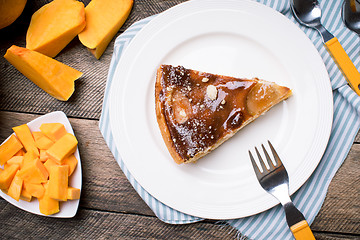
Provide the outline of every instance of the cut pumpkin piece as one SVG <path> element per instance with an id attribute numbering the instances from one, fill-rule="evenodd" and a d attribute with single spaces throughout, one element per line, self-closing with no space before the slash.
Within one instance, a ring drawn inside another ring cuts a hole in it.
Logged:
<path id="1" fill-rule="evenodd" d="M 23 159 L 23 164 L 21 165 L 21 169 L 25 169 L 26 168 L 34 162 L 37 158 L 37 156 L 32 152 L 28 152 L 24 154 Z"/>
<path id="2" fill-rule="evenodd" d="M 21 149 L 13 156 L 23 156 L 25 153 L 26 152 L 22 149 Z"/>
<path id="3" fill-rule="evenodd" d="M 6 164 L 10 164 L 8 165 L 14 164 L 18 164 L 20 168 L 22 167 L 23 163 L 23 158 L 25 157 L 21 156 L 13 156 L 12 158 L 8 160 Z"/>
<path id="4" fill-rule="evenodd" d="M 9 62 L 23 74 L 38 86 L 52 96 L 61 101 L 67 101 L 74 92 L 74 81 L 82 76 L 82 73 L 70 67 L 51 58 L 37 52 L 33 51 L 13 45 L 13 46 L 9 48 L 4 56 Z"/>
<path id="5" fill-rule="evenodd" d="M 9 167 L 3 170 L 0 174 L 0 189 L 7 190 L 9 187 L 15 175 L 19 169 L 19 165 L 15 164 L 11 165 L 9 165 Z"/>
<path id="6" fill-rule="evenodd" d="M 3 165 L 12 157 L 19 151 L 24 147 L 15 135 L 11 135 L 9 139 L 0 146 L 0 165 Z"/>
<path id="7" fill-rule="evenodd" d="M 24 201 L 30 202 L 32 199 L 32 195 L 23 187 L 21 192 L 20 199 Z"/>
<path id="8" fill-rule="evenodd" d="M 48 159 L 48 155 L 46 153 L 47 150 L 40 150 L 40 157 L 39 157 L 41 162 L 43 162 L 43 163 L 47 161 Z"/>
<path id="9" fill-rule="evenodd" d="M 55 142 L 65 135 L 67 132 L 64 125 L 61 123 L 43 123 L 40 127 L 41 132 L 53 141 Z"/>
<path id="10" fill-rule="evenodd" d="M 35 183 L 39 184 L 42 183 L 47 182 L 49 175 L 46 169 L 43 164 L 44 163 L 41 163 L 39 159 L 35 159 L 34 161 L 28 164 L 20 170 L 19 175 L 20 177 L 24 179 L 24 181 L 31 183 Z M 9 165 L 12 166 L 14 165 Z"/>
<path id="11" fill-rule="evenodd" d="M 43 184 L 45 191 L 44 195 L 40 198 L 38 199 L 39 203 L 39 209 L 41 213 L 45 215 L 49 215 L 54 214 L 60 211 L 59 205 L 59 201 L 56 200 L 50 197 L 49 198 L 48 189 L 48 183 L 44 184 Z"/>
<path id="12" fill-rule="evenodd" d="M 36 140 L 35 143 L 38 149 L 42 150 L 46 150 L 50 148 L 54 143 L 53 141 L 46 136 L 44 134 L 44 136 Z"/>
<path id="13" fill-rule="evenodd" d="M 52 145 L 46 152 L 49 157 L 49 159 L 51 159 L 55 161 L 59 164 L 63 164 L 65 158 L 69 156 L 73 153 L 75 152 L 78 142 L 75 136 L 69 133 L 65 135 Z"/>
<path id="14" fill-rule="evenodd" d="M 48 159 L 44 164 L 44 166 L 48 172 L 49 174 L 50 172 L 50 170 L 52 166 L 61 165 L 59 164 L 55 161 L 51 159 Z"/>
<path id="15" fill-rule="evenodd" d="M 12 128 L 16 135 L 19 139 L 26 150 L 27 152 L 31 152 L 31 151 L 36 154 L 35 155 L 39 156 L 39 151 L 36 146 L 33 136 L 27 124 L 25 124 L 15 127 Z"/>
<path id="16" fill-rule="evenodd" d="M 8 195 L 17 201 L 19 201 L 21 193 L 23 186 L 23 179 L 19 177 L 19 170 L 18 170 L 14 177 L 8 190 Z"/>
<path id="17" fill-rule="evenodd" d="M 99 59 L 112 39 L 119 30 L 126 20 L 130 13 L 133 4 L 133 0 L 93 0 L 85 7 L 86 22 L 86 26 L 83 31 L 79 34 L 79 38 L 83 45 L 87 47 L 96 58 Z"/>
<path id="18" fill-rule="evenodd" d="M 45 135 L 41 132 L 37 131 L 33 132 L 32 133 L 33 137 L 35 141 L 35 142 L 39 139 Z"/>
<path id="19" fill-rule="evenodd" d="M 32 196 L 39 198 L 43 197 L 44 193 L 45 193 L 45 189 L 43 185 L 41 184 L 30 183 L 25 181 L 24 183 L 24 187 L 28 193 Z"/>
<path id="20" fill-rule="evenodd" d="M 26 37 L 26 48 L 32 50 L 42 53 L 50 57 L 54 57 L 75 37 L 83 30 L 86 24 L 85 17 L 84 3 L 74 0 L 55 0 L 42 7 L 37 11 L 32 16 Z"/>
<path id="21" fill-rule="evenodd" d="M 73 200 L 80 199 L 80 189 L 72 187 L 68 187 L 67 192 L 67 199 L 69 200 Z"/>
<path id="22" fill-rule="evenodd" d="M 68 173 L 69 169 L 68 166 L 55 165 L 50 168 L 50 171 L 48 185 L 48 196 L 56 200 L 61 201 L 67 201 L 68 191 Z"/>
<path id="23" fill-rule="evenodd" d="M 64 159 L 63 164 L 64 165 L 68 165 L 69 167 L 69 176 L 71 176 L 71 175 L 74 171 L 77 165 L 78 161 L 74 155 L 75 154 L 73 154 L 68 157 Z"/>

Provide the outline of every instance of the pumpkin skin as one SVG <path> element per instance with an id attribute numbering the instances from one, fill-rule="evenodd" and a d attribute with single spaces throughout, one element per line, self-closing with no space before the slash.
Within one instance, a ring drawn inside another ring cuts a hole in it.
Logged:
<path id="1" fill-rule="evenodd" d="M 20 16 L 24 9 L 26 4 L 27 0 L 0 0 L 0 29 L 4 28 L 10 25 Z"/>

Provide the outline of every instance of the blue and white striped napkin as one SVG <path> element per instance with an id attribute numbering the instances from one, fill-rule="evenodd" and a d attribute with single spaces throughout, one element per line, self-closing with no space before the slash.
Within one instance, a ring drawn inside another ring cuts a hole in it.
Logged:
<path id="1" fill-rule="evenodd" d="M 319 52 L 324 61 L 330 77 L 333 91 L 334 109 L 332 132 L 327 148 L 317 168 L 309 179 L 292 197 L 294 203 L 304 215 L 311 225 L 319 211 L 325 198 L 329 184 L 346 157 L 360 127 L 360 97 L 355 94 L 348 85 L 340 71 L 325 48 L 318 33 L 311 29 L 299 25 L 294 18 L 291 12 L 288 0 L 256 0 L 259 2 L 280 12 L 298 25 L 311 40 Z M 176 224 L 182 224 L 196 222 L 203 219 L 179 212 L 165 205 L 153 197 L 140 186 L 127 169 L 114 143 L 109 120 L 109 105 L 108 100 L 115 69 L 123 51 L 138 31 L 155 17 L 152 16 L 135 23 L 116 39 L 113 56 L 110 64 L 102 111 L 99 126 L 105 140 L 124 173 L 140 196 L 154 212 L 158 218 L 167 223 Z M 282 207 L 278 205 L 267 211 L 253 216 L 240 219 L 226 221 L 226 223 L 234 227 L 239 231 L 240 235 L 253 239 L 293 239 L 292 234 L 287 225 Z M 323 13 L 322 22 L 328 30 L 336 36 L 354 63 L 357 69 L 360 69 L 360 45 L 358 36 L 345 27 L 341 19 L 341 7 L 342 1 L 336 0 L 319 0 Z"/>

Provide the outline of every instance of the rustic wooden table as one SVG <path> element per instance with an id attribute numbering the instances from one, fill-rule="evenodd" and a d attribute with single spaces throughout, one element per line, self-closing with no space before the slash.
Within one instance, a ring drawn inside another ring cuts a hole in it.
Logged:
<path id="1" fill-rule="evenodd" d="M 64 111 L 69 118 L 79 142 L 83 173 L 83 186 L 79 209 L 76 216 L 70 219 L 59 219 L 40 216 L 28 213 L 15 207 L 4 200 L 0 198 L 0 239 L 63 239 L 104 238 L 108 239 L 119 238 L 142 239 L 233 239 L 237 236 L 232 227 L 219 224 L 215 221 L 210 220 L 188 225 L 171 225 L 161 222 L 147 206 L 134 190 L 116 162 L 103 139 L 98 127 L 108 69 L 113 51 L 113 40 L 100 60 L 96 60 L 82 45 L 76 37 L 56 58 L 58 60 L 83 72 L 83 77 L 76 82 L 76 91 L 69 101 L 61 102 L 51 97 L 23 76 L 2 57 L 11 45 L 25 46 L 25 35 L 32 14 L 45 3 L 51 0 L 29 1 L 22 15 L 14 24 L 0 31 L 0 143 L 12 133 L 12 127 L 23 124 L 43 114 L 58 110 Z M 347 158 L 331 183 L 325 202 L 311 227 L 317 239 L 360 239 L 359 177 L 360 135 L 358 134 Z M 129 26 L 136 21 L 163 11 L 184 1 L 180 0 L 136 0 L 129 18 L 117 35 L 121 34 Z"/>

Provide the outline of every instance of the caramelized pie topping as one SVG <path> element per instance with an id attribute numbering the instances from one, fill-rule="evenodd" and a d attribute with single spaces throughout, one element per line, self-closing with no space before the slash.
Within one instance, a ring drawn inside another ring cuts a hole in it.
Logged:
<path id="1" fill-rule="evenodd" d="M 213 146 L 221 139 L 230 133 L 238 129 L 248 120 L 254 116 L 266 110 L 279 98 L 277 89 L 273 88 L 271 84 L 262 83 L 255 79 L 250 80 L 217 75 L 186 69 L 181 66 L 175 67 L 168 65 L 161 65 L 157 77 L 159 81 L 156 86 L 156 90 L 157 110 L 165 120 L 167 130 L 171 138 L 172 146 L 185 162 L 189 159 L 194 158 L 197 154 L 205 151 Z"/>

